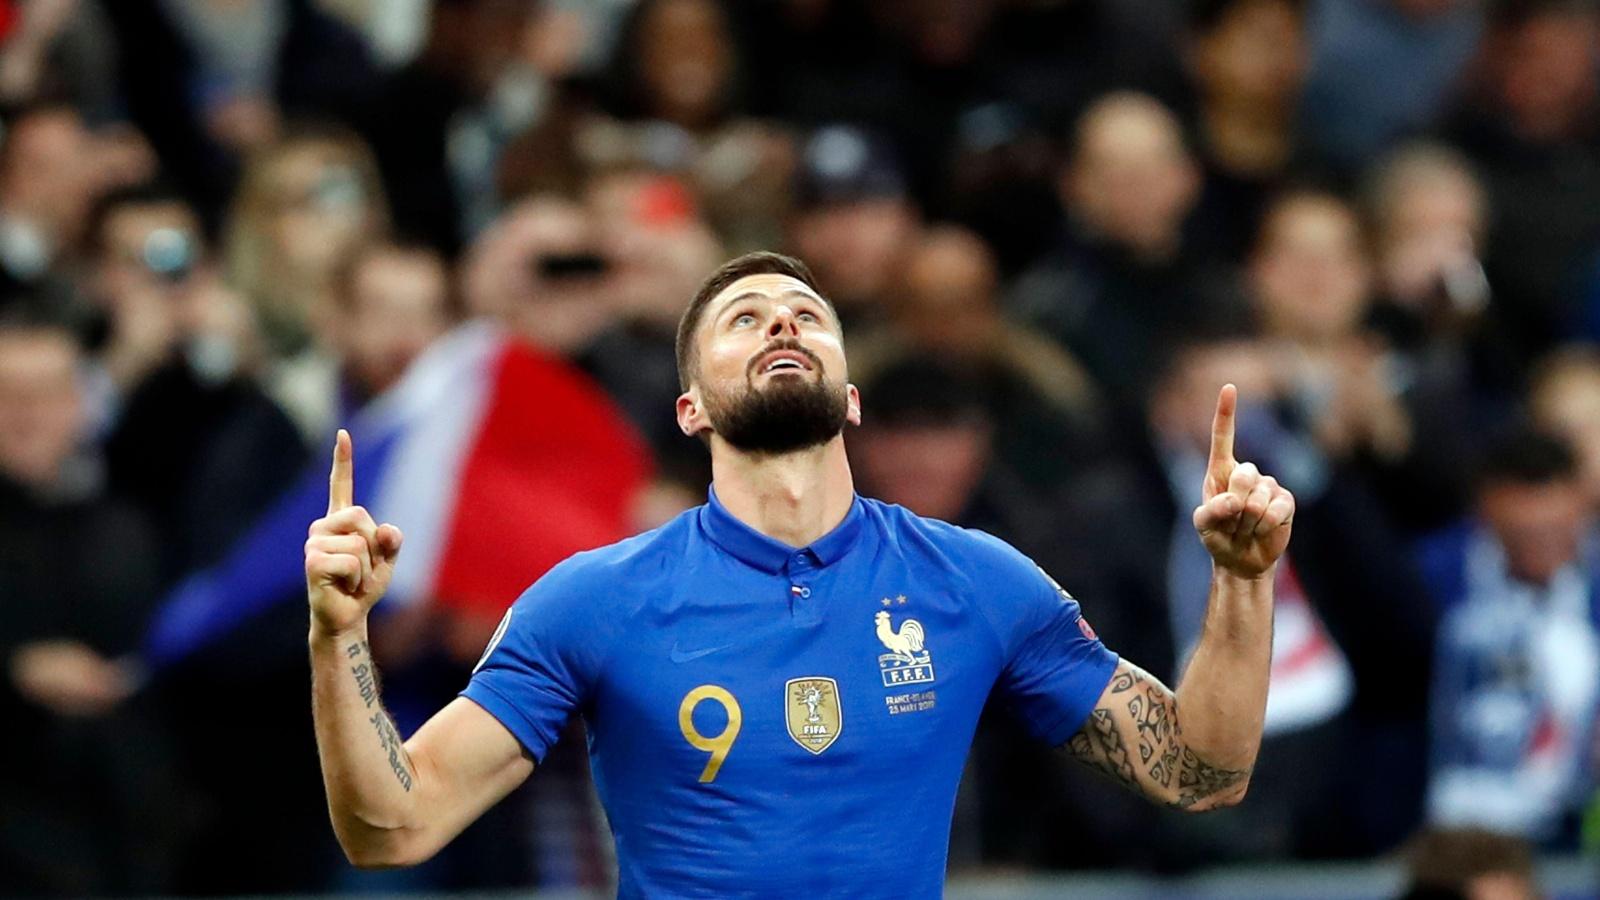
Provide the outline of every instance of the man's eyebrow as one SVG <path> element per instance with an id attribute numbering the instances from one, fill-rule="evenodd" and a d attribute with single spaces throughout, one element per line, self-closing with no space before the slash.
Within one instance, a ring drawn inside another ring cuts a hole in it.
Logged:
<path id="1" fill-rule="evenodd" d="M 765 300 L 776 299 L 761 291 L 745 291 L 723 302 L 711 318 L 717 318 L 730 307 L 742 302 L 753 299 Z M 819 297 L 815 293 L 793 289 L 789 289 L 778 294 L 777 298 L 795 297 L 820 303 Z"/>

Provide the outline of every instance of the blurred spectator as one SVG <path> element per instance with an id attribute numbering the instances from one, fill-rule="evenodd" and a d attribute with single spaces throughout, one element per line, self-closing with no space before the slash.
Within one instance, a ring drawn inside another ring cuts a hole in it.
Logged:
<path id="1" fill-rule="evenodd" d="M 1432 539 L 1422 550 L 1434 597 L 1443 612 L 1431 702 L 1432 744 L 1429 805 L 1431 820 L 1442 825 L 1477 825 L 1520 836 L 1548 847 L 1575 847 L 1578 816 L 1595 776 L 1590 755 L 1600 695 L 1600 570 L 1594 554 L 1596 511 L 1581 488 L 1577 458 L 1564 442 L 1534 431 L 1517 430 L 1495 441 L 1486 454 L 1477 485 L 1477 507 L 1471 519 Z"/>
<path id="2" fill-rule="evenodd" d="M 278 382 L 279 399 L 296 419 L 304 440 L 313 446 L 326 443 L 338 425 L 398 382 L 413 360 L 449 328 L 456 314 L 451 273 L 433 248 L 374 240 L 351 249 L 333 271 L 326 297 L 307 320 L 318 336 L 306 350 L 278 369 Z"/>
<path id="3" fill-rule="evenodd" d="M 537 120 L 543 83 L 530 69 L 524 52 L 536 36 L 539 4 L 528 0 L 438 0 L 433 6 L 426 41 L 417 59 L 385 78 L 375 101 L 357 117 L 378 161 L 385 186 L 393 201 L 395 224 L 401 238 L 429 243 L 452 260 L 466 241 L 500 211 L 494 179 L 496 159 L 509 139 Z"/>
<path id="4" fill-rule="evenodd" d="M 421 247 L 376 243 L 357 249 L 336 280 L 331 327 L 332 344 L 342 365 L 343 418 L 397 383 L 414 360 L 450 327 L 454 311 L 450 272 L 434 250 Z M 324 427 L 319 433 L 325 435 L 333 429 Z"/>
<path id="5" fill-rule="evenodd" d="M 907 251 L 885 323 L 848 334 L 852 379 L 872 382 L 880 371 L 915 358 L 930 358 L 990 383 L 989 401 L 998 426 L 995 438 L 1000 455 L 1017 475 L 1034 485 L 1059 484 L 1073 467 L 1084 465 L 1099 450 L 1104 438 L 1103 403 L 1097 387 L 1079 363 L 1042 334 L 1001 318 L 999 273 L 992 251 L 979 237 L 957 226 L 936 226 L 921 234 Z"/>
<path id="6" fill-rule="evenodd" d="M 1311 51 L 1300 122 L 1307 145 L 1320 157 L 1349 172 L 1373 160 L 1398 139 L 1411 136 L 1433 125 L 1459 85 L 1477 50 L 1483 26 L 1483 5 L 1475 0 L 1375 0 L 1371 2 L 1317 0 L 1309 5 L 1308 29 Z"/>
<path id="7" fill-rule="evenodd" d="M 1264 204 L 1283 184 L 1301 149 L 1294 127 L 1309 55 L 1304 18 L 1305 0 L 1197 0 L 1191 3 L 1187 55 L 1197 95 L 1194 125 L 1198 149 L 1205 168 L 1205 188 L 1197 215 L 1203 226 L 1196 232 L 1209 250 L 1234 261 L 1243 257 L 1256 230 Z"/>
<path id="8" fill-rule="evenodd" d="M 708 220 L 734 252 L 772 246 L 779 240 L 795 153 L 788 136 L 768 123 L 747 117 L 746 79 L 728 8 L 718 0 L 643 0 L 632 9 L 613 52 L 609 106 L 618 119 L 597 121 L 578 138 L 597 168 L 642 167 L 679 174 L 694 186 Z"/>
<path id="9" fill-rule="evenodd" d="M 1531 847 L 1518 838 L 1476 828 L 1429 829 L 1412 840 L 1406 850 L 1410 887 L 1400 900 L 1458 897 L 1462 900 L 1536 900 L 1543 896 L 1538 886 Z"/>
<path id="10" fill-rule="evenodd" d="M 8 120 L 0 153 L 0 283 L 31 283 L 49 274 L 59 275 L 75 261 L 93 203 L 104 192 L 151 176 L 149 155 L 137 139 L 128 140 L 119 133 L 104 136 L 88 130 L 79 112 L 65 105 L 39 105 L 25 109 Z"/>
<path id="11" fill-rule="evenodd" d="M 1396 460 L 1409 452 L 1413 434 L 1411 423 L 1383 367 L 1382 351 L 1362 329 L 1373 298 L 1375 275 L 1361 223 L 1354 209 L 1334 195 L 1312 192 L 1295 192 L 1276 199 L 1266 212 L 1248 273 L 1263 334 L 1279 351 L 1289 395 L 1299 399 L 1305 427 L 1328 454 L 1344 459 L 1366 450 L 1383 460 Z"/>
<path id="12" fill-rule="evenodd" d="M 304 461 L 304 448 L 291 422 L 247 374 L 255 341 L 252 320 L 242 300 L 223 286 L 202 235 L 196 213 L 180 198 L 157 186 L 112 193 L 98 208 L 94 222 L 93 299 L 106 320 L 108 337 L 100 361 L 112 384 L 98 413 L 107 432 L 105 452 L 112 491 L 141 507 L 161 536 L 160 571 L 169 580 L 195 566 L 208 564 L 293 477 Z"/>
<path id="13" fill-rule="evenodd" d="M 1438 528 L 1461 513 L 1468 503 L 1468 469 L 1478 434 L 1496 425 L 1518 402 L 1520 374 L 1501 334 L 1499 302 L 1494 301 L 1481 259 L 1486 247 L 1489 213 L 1485 189 L 1464 157 L 1444 145 L 1413 142 L 1390 154 L 1368 173 L 1365 202 L 1372 225 L 1379 294 L 1368 324 L 1388 343 L 1387 376 L 1398 389 L 1413 419 L 1413 465 L 1400 467 L 1387 485 L 1406 501 L 1395 506 L 1409 528 Z"/>
<path id="14" fill-rule="evenodd" d="M 1381 295 L 1393 321 L 1387 324 L 1400 340 L 1417 345 L 1436 335 L 1453 338 L 1471 330 L 1490 303 L 1490 289 L 1480 259 L 1488 239 L 1489 211 L 1486 190 L 1469 163 L 1460 153 L 1443 144 L 1409 143 L 1381 160 L 1368 174 L 1366 203 L 1374 224 Z"/>
<path id="15" fill-rule="evenodd" d="M 1600 351 L 1591 345 L 1571 345 L 1553 351 L 1543 358 L 1535 369 L 1529 394 L 1530 411 L 1537 426 L 1566 440 L 1577 456 L 1579 475 L 1583 491 L 1595 510 L 1600 511 Z"/>
<path id="16" fill-rule="evenodd" d="M 894 289 L 893 278 L 918 225 L 919 212 L 907 194 L 903 172 L 891 148 L 877 136 L 852 126 L 830 125 L 814 130 L 803 145 L 796 189 L 797 207 L 788 225 L 789 242 L 794 252 L 811 266 L 828 298 L 836 305 L 847 326 L 882 318 Z"/>
<path id="17" fill-rule="evenodd" d="M 1079 122 L 1070 159 L 1059 175 L 1057 189 L 1069 226 L 1055 248 L 1019 279 L 1011 302 L 1019 316 L 1045 332 L 1082 362 L 1118 404 L 1138 406 L 1163 346 L 1201 321 L 1239 317 L 1205 265 L 1185 244 L 1185 224 L 1198 196 L 1200 175 L 1175 116 L 1153 98 L 1133 93 L 1113 93 L 1094 103 Z"/>
<path id="18" fill-rule="evenodd" d="M 336 277 L 360 243 L 382 239 L 388 229 L 388 207 L 371 155 L 357 137 L 342 128 L 305 125 L 251 158 L 229 214 L 223 248 L 228 284 L 247 298 L 258 321 L 269 357 L 263 376 L 269 391 L 297 422 L 308 440 L 322 441 L 327 417 L 326 358 L 331 349 L 318 337 L 331 312 Z"/>
<path id="19" fill-rule="evenodd" d="M 0 817 L 0 884 L 16 895 L 156 894 L 170 890 L 176 817 L 150 814 L 173 800 L 170 763 L 138 697 L 139 673 L 120 657 L 132 649 L 156 591 L 156 537 L 136 513 L 106 497 L 100 480 L 78 452 L 83 432 L 82 358 L 75 334 L 30 296 L 0 313 L 0 667 L 0 719 L 7 723 L 5 742 L 0 742 L 0 795 L 5 796 L 5 815 Z"/>
<path id="20" fill-rule="evenodd" d="M 1600 244 L 1600 207 L 1571 200 L 1600 191 L 1600 132 L 1600 55 L 1593 51 L 1600 38 L 1600 8 L 1581 0 L 1501 0 L 1490 5 L 1489 29 L 1476 81 L 1445 133 L 1472 159 L 1487 185 L 1492 215 L 1486 265 L 1495 293 L 1500 332 L 1523 366 L 1553 341 L 1576 334 L 1582 326 L 1583 304 L 1596 244 Z"/>

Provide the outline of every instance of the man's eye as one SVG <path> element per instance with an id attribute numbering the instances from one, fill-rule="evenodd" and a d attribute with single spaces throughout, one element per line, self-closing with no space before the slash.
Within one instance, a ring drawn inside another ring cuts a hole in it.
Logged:
<path id="1" fill-rule="evenodd" d="M 821 320 L 813 313 L 809 312 L 802 312 L 797 317 L 799 321 L 815 324 Z"/>
<path id="2" fill-rule="evenodd" d="M 732 324 L 736 327 L 746 327 L 755 324 L 756 320 L 754 315 L 749 313 L 744 313 L 739 315 L 734 319 Z"/>

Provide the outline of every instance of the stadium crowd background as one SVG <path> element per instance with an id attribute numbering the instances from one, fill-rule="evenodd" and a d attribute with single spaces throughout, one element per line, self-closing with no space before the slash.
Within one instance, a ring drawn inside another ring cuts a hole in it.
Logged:
<path id="1" fill-rule="evenodd" d="M 400 559 L 415 572 L 373 629 L 389 702 L 406 731 L 458 691 L 505 605 L 556 558 L 652 526 L 705 497 L 708 459 L 675 429 L 672 328 L 694 285 L 720 261 L 751 248 L 780 248 L 806 259 L 842 313 L 867 423 L 847 439 L 861 492 L 1006 537 L 1071 589 L 1110 646 L 1171 681 L 1204 612 L 1205 556 L 1187 532 L 1217 384 L 1241 386 L 1240 451 L 1296 491 L 1302 510 L 1282 569 L 1268 733 L 1248 803 L 1204 818 L 1155 810 L 1026 742 L 1000 709 L 985 718 L 954 819 L 951 871 L 1188 870 L 1207 864 L 1379 858 L 1430 826 L 1497 831 L 1422 839 L 1438 878 L 1600 841 L 1595 725 L 1600 679 L 1600 6 L 1575 0 L 0 0 L 0 894 L 197 893 L 603 886 L 611 863 L 578 737 L 437 860 L 410 873 L 354 873 L 339 859 L 326 818 L 309 717 L 299 546 L 335 424 L 355 423 L 358 476 L 377 515 L 438 539 Z M 911 767 L 916 747 L 881 748 Z"/>

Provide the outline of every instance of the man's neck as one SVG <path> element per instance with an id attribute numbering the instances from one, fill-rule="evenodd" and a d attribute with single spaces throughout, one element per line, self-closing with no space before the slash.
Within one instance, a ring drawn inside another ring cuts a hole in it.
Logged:
<path id="1" fill-rule="evenodd" d="M 805 547 L 832 531 L 847 516 L 854 498 L 853 482 L 841 435 L 820 447 L 783 455 L 755 454 L 739 451 L 713 437 L 713 482 L 719 502 L 737 519 L 764 535 L 794 547 Z"/>

